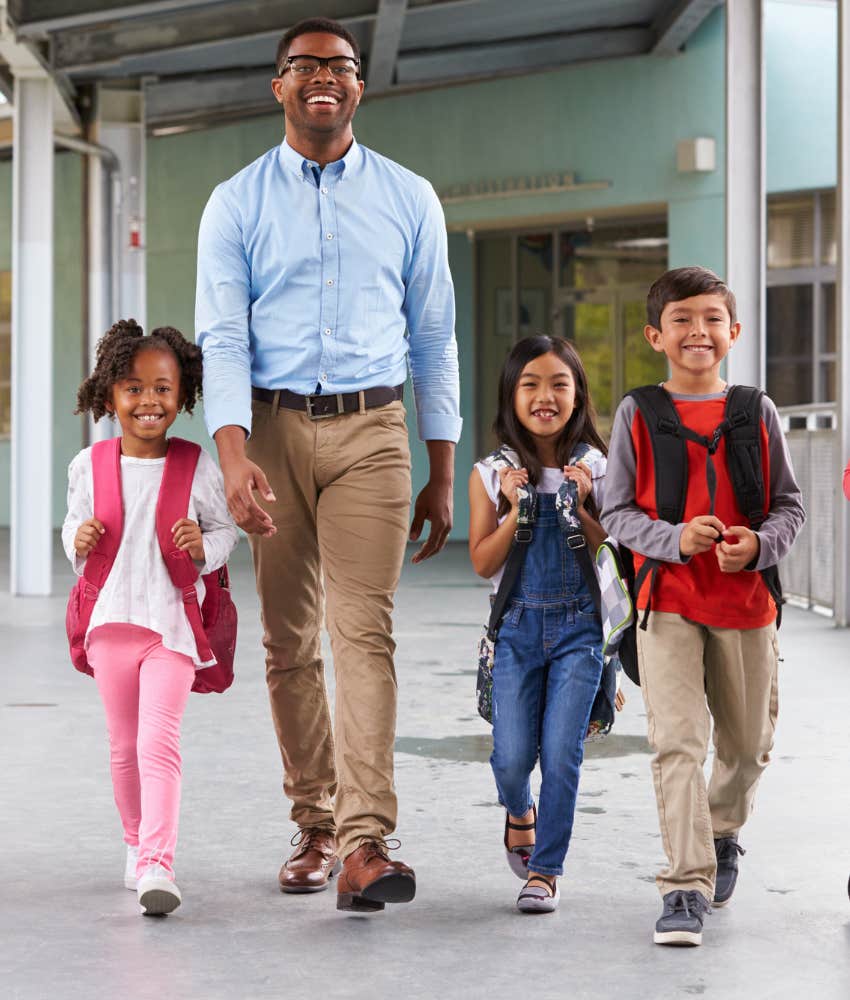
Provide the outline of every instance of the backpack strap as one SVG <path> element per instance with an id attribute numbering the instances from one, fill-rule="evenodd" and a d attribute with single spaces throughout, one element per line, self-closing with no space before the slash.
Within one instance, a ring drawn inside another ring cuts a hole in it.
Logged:
<path id="1" fill-rule="evenodd" d="M 601 596 L 593 559 L 588 548 L 581 522 L 577 514 L 578 492 L 576 484 L 571 480 L 564 479 L 556 494 L 555 503 L 558 516 L 558 523 L 567 545 L 574 553 L 587 585 L 597 611 L 601 616 Z M 576 447 L 569 464 L 574 466 L 585 459 L 590 452 L 596 450 L 585 442 L 580 442 Z"/>
<path id="2" fill-rule="evenodd" d="M 87 556 L 83 571 L 85 585 L 82 589 L 83 604 L 80 609 L 80 618 L 87 626 L 100 591 L 105 583 L 114 563 L 120 546 L 123 529 L 123 510 L 120 467 L 121 439 L 117 437 L 96 442 L 91 449 L 93 484 L 93 516 L 103 524 L 105 530 L 97 545 Z"/>
<path id="3" fill-rule="evenodd" d="M 189 553 L 176 547 L 172 534 L 172 528 L 176 521 L 187 517 L 193 480 L 201 449 L 197 444 L 176 437 L 170 439 L 156 507 L 156 531 L 160 549 L 172 582 L 181 593 L 185 611 L 196 642 L 199 659 L 204 662 L 214 659 L 204 627 L 195 584 L 200 575 Z"/>
<path id="4" fill-rule="evenodd" d="M 684 438 L 680 435 L 681 421 L 669 393 L 657 384 L 635 388 L 626 394 L 635 400 L 648 431 L 652 448 L 657 512 L 659 519 L 675 524 L 681 523 L 685 507 L 687 476 L 680 471 L 687 470 L 687 450 Z"/>
<path id="5" fill-rule="evenodd" d="M 732 385 L 727 392 L 726 417 L 728 423 L 726 451 L 727 465 L 733 489 L 738 506 L 748 521 L 753 531 L 758 531 L 765 519 L 766 489 L 762 467 L 761 408 L 764 391 L 756 387 Z M 775 564 L 760 571 L 765 584 L 774 600 L 777 611 L 777 629 L 781 624 L 784 599 L 778 568 Z"/>

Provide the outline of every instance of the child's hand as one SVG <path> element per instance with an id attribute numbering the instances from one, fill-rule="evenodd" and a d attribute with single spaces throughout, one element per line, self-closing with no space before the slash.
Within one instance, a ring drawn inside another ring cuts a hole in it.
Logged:
<path id="1" fill-rule="evenodd" d="M 585 501 L 590 493 L 592 488 L 592 481 L 591 472 L 588 466 L 581 461 L 575 465 L 566 465 L 563 470 L 565 479 L 569 479 L 576 483 L 578 494 L 578 500 L 579 506 L 583 506 Z"/>
<path id="2" fill-rule="evenodd" d="M 81 558 L 86 558 L 93 549 L 95 548 L 105 531 L 103 524 L 96 518 L 91 518 L 81 524 L 76 533 L 74 540 L 74 546 L 77 556 Z"/>
<path id="3" fill-rule="evenodd" d="M 724 524 L 715 515 L 699 515 L 686 524 L 680 538 L 679 548 L 682 556 L 690 556 L 709 551 L 726 529 Z"/>
<path id="4" fill-rule="evenodd" d="M 622 711 L 626 701 L 625 696 L 621 688 L 617 688 L 615 696 L 615 707 L 617 712 Z"/>
<path id="5" fill-rule="evenodd" d="M 724 541 L 717 543 L 716 552 L 720 570 L 725 573 L 733 573 L 742 570 L 754 560 L 760 552 L 760 542 L 757 534 L 747 527 L 739 525 L 734 525 L 725 530 Z"/>
<path id="6" fill-rule="evenodd" d="M 199 562 L 205 562 L 205 553 L 201 531 L 199 525 L 188 518 L 184 518 L 175 523 L 172 529 L 172 534 L 175 545 L 180 549 L 188 552 L 192 559 Z"/>
<path id="7" fill-rule="evenodd" d="M 511 505 L 512 509 L 517 509 L 519 504 L 519 498 L 517 494 L 517 487 L 526 485 L 528 481 L 528 474 L 527 470 L 523 468 L 518 470 L 510 468 L 499 469 L 500 489 L 503 495 L 507 498 Z"/>

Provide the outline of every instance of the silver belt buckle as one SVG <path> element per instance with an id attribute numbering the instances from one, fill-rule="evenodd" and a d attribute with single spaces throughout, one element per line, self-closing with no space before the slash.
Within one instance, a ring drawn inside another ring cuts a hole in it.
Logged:
<path id="1" fill-rule="evenodd" d="M 320 414 L 315 413 L 313 409 L 313 402 L 314 398 L 325 399 L 329 397 L 316 397 L 309 395 L 305 396 L 306 411 L 308 418 L 314 421 L 324 419 L 332 418 L 345 412 L 342 394 L 335 394 L 337 402 L 337 411 Z"/>

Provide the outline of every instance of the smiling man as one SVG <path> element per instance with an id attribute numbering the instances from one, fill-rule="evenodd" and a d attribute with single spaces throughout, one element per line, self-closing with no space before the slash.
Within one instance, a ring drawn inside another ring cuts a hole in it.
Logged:
<path id="1" fill-rule="evenodd" d="M 231 513 L 250 537 L 262 614 L 270 701 L 284 766 L 284 787 L 300 832 L 278 878 L 283 892 L 308 893 L 325 889 L 343 861 L 337 904 L 340 909 L 366 911 L 414 898 L 416 877 L 408 865 L 389 858 L 386 838 L 396 825 L 397 807 L 393 779 L 396 698 L 391 613 L 407 539 L 418 539 L 426 519 L 432 522 L 428 537 L 412 559 L 417 563 L 442 549 L 451 526 L 454 447 L 460 433 L 453 288 L 448 266 L 445 225 L 439 201 L 427 181 L 355 142 L 351 123 L 364 89 L 357 41 L 343 26 L 322 17 L 295 24 L 279 42 L 272 91 L 284 110 L 286 133 L 283 142 L 214 190 L 204 212 L 199 233 L 196 328 L 205 363 L 204 391 L 207 426 L 217 445 Z M 427 443 L 431 471 L 409 527 L 410 461 L 402 393 L 410 361 L 420 436 Z M 336 676 L 335 725 L 332 733 L 320 647 L 324 594 Z"/>

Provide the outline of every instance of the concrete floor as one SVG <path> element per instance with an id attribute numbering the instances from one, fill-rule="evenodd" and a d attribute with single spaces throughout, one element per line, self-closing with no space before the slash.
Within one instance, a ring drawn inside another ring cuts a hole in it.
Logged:
<path id="1" fill-rule="evenodd" d="M 733 905 L 708 917 L 702 949 L 677 950 L 654 947 L 650 940 L 660 904 L 652 876 L 662 859 L 639 692 L 626 681 L 628 703 L 610 740 L 590 748 L 583 771 L 578 817 L 557 914 L 523 917 L 513 907 L 519 883 L 506 868 L 501 847 L 502 822 L 487 761 L 490 737 L 474 706 L 474 648 L 486 605 L 487 588 L 473 577 L 461 544 L 421 567 L 407 565 L 397 603 L 399 698 L 397 773 L 403 858 L 418 871 L 417 900 L 364 919 L 336 912 L 334 891 L 312 896 L 282 895 L 275 880 L 292 834 L 264 687 L 258 621 L 247 547 L 243 542 L 233 562 L 241 621 L 236 685 L 225 696 L 192 696 L 184 725 L 184 795 L 177 869 L 185 904 L 167 919 L 141 918 L 134 895 L 122 888 L 123 846 L 109 781 L 105 729 L 94 683 L 70 668 L 62 624 L 71 571 L 57 559 L 56 598 L 21 599 L 0 591 L 0 761 L 0 796 L 0 996 L 24 999 L 232 998 L 485 998 L 515 995 L 542 998 L 714 998 L 847 1000 L 850 995 L 850 908 L 846 888 L 850 862 L 848 775 L 850 764 L 850 636 L 819 617 L 790 608 L 784 625 L 780 723 L 774 762 L 762 782 L 756 813 L 741 839 L 748 851 Z M 7 589 L 8 559 L 0 550 L 0 581 Z"/>

